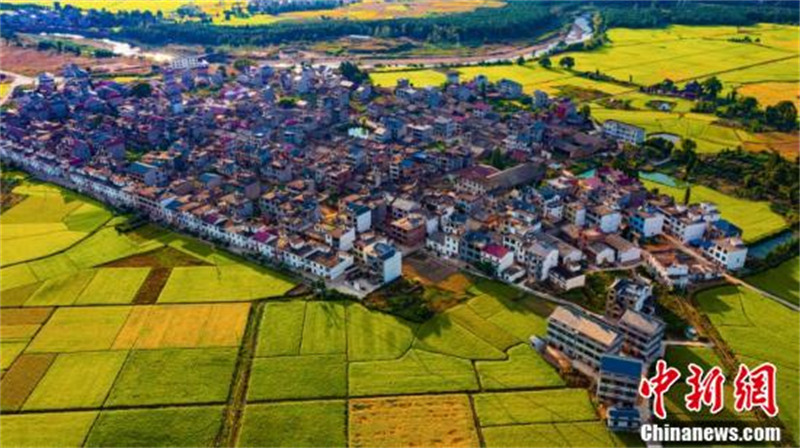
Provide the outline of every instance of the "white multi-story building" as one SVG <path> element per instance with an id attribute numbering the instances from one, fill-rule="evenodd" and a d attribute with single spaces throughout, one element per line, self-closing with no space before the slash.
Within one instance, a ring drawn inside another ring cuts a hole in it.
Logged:
<path id="1" fill-rule="evenodd" d="M 735 238 L 723 238 L 712 241 L 702 243 L 702 247 L 705 255 L 715 263 L 723 267 L 727 270 L 732 271 L 738 270 L 744 267 L 747 255 L 748 249 L 741 239 Z"/>
<path id="2" fill-rule="evenodd" d="M 665 323 L 657 317 L 644 314 L 640 312 L 629 309 L 624 312 L 618 323 L 618 328 L 624 337 L 623 350 L 629 355 L 643 360 L 646 365 L 663 355 L 663 347 L 662 343 L 666 328 Z"/>
<path id="3" fill-rule="evenodd" d="M 615 120 L 606 120 L 603 124 L 603 133 L 607 136 L 626 143 L 637 145 L 644 142 L 646 134 L 643 128 Z"/>
<path id="4" fill-rule="evenodd" d="M 612 326 L 598 318 L 593 317 L 578 308 L 558 306 L 548 318 L 547 337 L 548 343 L 574 361 L 582 362 L 595 370 L 599 369 L 601 359 L 605 354 L 617 354 L 622 347 L 623 338 Z"/>

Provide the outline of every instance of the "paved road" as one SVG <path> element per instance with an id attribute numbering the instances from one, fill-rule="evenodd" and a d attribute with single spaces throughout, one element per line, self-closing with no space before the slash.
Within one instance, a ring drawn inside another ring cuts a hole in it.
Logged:
<path id="1" fill-rule="evenodd" d="M 2 74 L 13 78 L 9 88 L 7 92 L 0 98 L 0 105 L 4 104 L 10 96 L 13 91 L 17 86 L 24 85 L 29 85 L 34 83 L 34 79 L 29 77 L 6 71 L 0 70 L 0 74 Z"/>

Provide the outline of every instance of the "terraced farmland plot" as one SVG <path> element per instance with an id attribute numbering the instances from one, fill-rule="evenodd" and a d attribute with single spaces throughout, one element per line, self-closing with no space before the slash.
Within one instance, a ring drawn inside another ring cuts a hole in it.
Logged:
<path id="1" fill-rule="evenodd" d="M 19 264 L 8 267 L 3 267 L 0 271 L 0 290 L 5 291 L 22 286 L 38 282 L 38 279 L 28 264 Z"/>
<path id="2" fill-rule="evenodd" d="M 127 351 L 107 351 L 105 352 L 86 352 L 59 354 L 45 375 L 25 402 L 22 410 L 76 409 L 99 408 L 103 403 L 119 371 L 127 356 Z"/>
<path id="3" fill-rule="evenodd" d="M 586 389 L 561 389 L 537 391 L 485 393 L 473 395 L 475 407 L 481 427 L 519 424 L 570 422 L 599 420 L 597 414 L 589 399 L 589 395 Z"/>
<path id="4" fill-rule="evenodd" d="M 161 303 L 216 301 L 240 301 L 271 297 L 281 296 L 296 286 L 295 282 L 279 273 L 264 268 L 241 265 L 226 265 L 211 267 L 180 267 L 174 268 L 158 300 Z"/>
<path id="5" fill-rule="evenodd" d="M 438 392 L 451 392 L 472 391 L 478 389 L 476 375 L 469 360 L 417 350 L 410 350 L 401 358 L 396 360 L 361 362 L 350 362 L 349 367 L 349 396 L 415 394 Z"/>
<path id="6" fill-rule="evenodd" d="M 251 382 L 248 391 L 248 401 L 255 401 L 308 398 L 332 398 L 345 397 L 347 393 L 347 364 L 344 355 L 303 355 L 262 358 L 254 358 L 250 378 Z"/>
<path id="7" fill-rule="evenodd" d="M 0 410 L 5 411 L 16 411 L 20 409 L 25 401 L 34 389 L 39 381 L 45 374 L 55 358 L 55 354 L 21 354 L 3 375 L 0 381 Z"/>
<path id="8" fill-rule="evenodd" d="M 29 352 L 70 352 L 107 350 L 111 348 L 119 332 L 125 323 L 131 310 L 129 306 L 100 307 L 58 308 L 32 341 L 28 349 Z"/>
<path id="9" fill-rule="evenodd" d="M 66 230 L 61 230 L 44 234 L 21 237 L 10 239 L 3 238 L 2 249 L 0 252 L 0 261 L 3 265 L 7 265 L 40 258 L 57 252 L 65 249 L 76 243 L 86 237 L 86 233 Z M 8 225 L 4 225 L 3 232 Z"/>
<path id="10" fill-rule="evenodd" d="M 102 268 L 95 271 L 91 280 L 82 291 L 74 303 L 80 305 L 89 304 L 127 304 L 132 302 L 138 291 L 144 282 L 150 270 L 149 268 Z"/>
<path id="11" fill-rule="evenodd" d="M 90 447 L 207 447 L 211 447 L 222 423 L 223 411 L 222 406 L 209 406 L 205 407 L 185 407 L 175 408 L 167 407 L 151 409 L 117 410 L 101 411 L 88 436 L 85 446 Z"/>
<path id="12" fill-rule="evenodd" d="M 482 387 L 486 390 L 496 390 L 530 388 L 547 388 L 564 386 L 564 382 L 553 367 L 544 360 L 539 353 L 526 344 L 520 344 L 508 350 L 508 360 L 490 361 L 479 361 L 475 364 Z"/>
<path id="13" fill-rule="evenodd" d="M 30 340 L 48 318 L 52 312 L 52 308 L 27 308 L 23 309 L 11 308 L 0 309 L 0 369 L 4 370 L 8 368 L 27 346 Z"/>
<path id="14" fill-rule="evenodd" d="M 135 350 L 131 352 L 116 381 L 106 402 L 106 406 L 133 406 L 183 404 L 196 403 L 200 404 L 221 403 L 227 399 L 237 353 L 236 348 L 205 348 L 195 349 Z"/>
<path id="15" fill-rule="evenodd" d="M 66 254 L 75 265 L 83 269 L 97 266 L 136 254 L 155 249 L 162 246 L 161 242 L 151 241 L 141 244 L 136 243 L 125 235 L 119 233 L 114 227 L 106 227 L 87 238 L 79 244 L 69 249 Z"/>
<path id="16" fill-rule="evenodd" d="M 3 428 L 2 447 L 81 447 L 98 414 L 95 410 L 91 412 L 75 412 L 41 413 L 10 415 L 0 415 L 0 424 Z"/>
<path id="17" fill-rule="evenodd" d="M 377 398 L 355 399 L 349 401 L 349 445 L 355 447 L 394 446 L 451 447 L 476 447 L 480 444 L 469 399 L 466 395 L 420 395 Z"/>
<path id="18" fill-rule="evenodd" d="M 327 400 L 260 404 L 250 404 L 246 406 L 241 431 L 237 445 L 241 447 L 262 447 L 266 446 L 283 447 L 347 447 L 346 432 L 346 402 L 342 400 Z"/>
<path id="19" fill-rule="evenodd" d="M 795 438 L 800 434 L 800 427 L 798 423 L 798 385 L 797 380 L 800 370 L 800 341 L 800 326 L 797 322 L 797 313 L 750 290 L 729 286 L 702 291 L 695 297 L 701 310 L 706 313 L 711 321 L 740 361 L 747 364 L 752 368 L 763 362 L 771 362 L 778 367 L 778 390 L 777 397 L 781 419 Z"/>

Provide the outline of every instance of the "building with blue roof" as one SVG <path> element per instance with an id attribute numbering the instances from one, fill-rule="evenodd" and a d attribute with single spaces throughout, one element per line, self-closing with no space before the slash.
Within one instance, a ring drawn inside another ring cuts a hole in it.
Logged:
<path id="1" fill-rule="evenodd" d="M 610 405 L 623 406 L 634 406 L 638 398 L 638 388 L 644 367 L 643 362 L 637 359 L 612 354 L 608 354 L 601 357 L 599 378 L 597 384 L 597 395 L 598 399 Z"/>
<path id="2" fill-rule="evenodd" d="M 641 415 L 639 410 L 635 408 L 624 408 L 613 406 L 608 409 L 607 414 L 607 427 L 613 431 L 638 431 L 641 426 Z"/>

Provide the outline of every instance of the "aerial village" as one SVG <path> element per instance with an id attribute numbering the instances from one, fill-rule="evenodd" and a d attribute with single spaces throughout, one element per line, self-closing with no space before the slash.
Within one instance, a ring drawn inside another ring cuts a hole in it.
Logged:
<path id="1" fill-rule="evenodd" d="M 615 429 L 635 429 L 647 415 L 637 404 L 637 388 L 643 372 L 662 354 L 665 323 L 655 314 L 654 282 L 668 289 L 682 289 L 742 268 L 747 254 L 740 229 L 723 219 L 712 203 L 681 204 L 668 197 L 649 193 L 637 179 L 605 165 L 584 173 L 571 172 L 571 163 L 589 158 L 610 158 L 625 145 L 637 145 L 645 140 L 645 130 L 616 120 L 595 126 L 569 99 L 549 97 L 541 90 L 526 96 L 521 85 L 508 79 L 492 83 L 483 74 L 467 80 L 450 71 L 444 86 L 418 89 L 401 78 L 392 90 L 347 80 L 334 68 L 250 66 L 232 73 L 196 58 L 183 58 L 158 68 L 158 77 L 145 86 L 92 79 L 86 71 L 71 64 L 61 74 L 39 74 L 35 89 L 14 92 L 15 107 L 2 112 L 2 159 L 47 180 L 92 196 L 114 207 L 208 241 L 262 263 L 282 268 L 358 298 L 402 277 L 403 258 L 420 252 L 449 264 L 529 290 L 562 292 L 585 286 L 587 272 L 628 267 L 643 269 L 647 274 L 617 280 L 609 290 L 604 316 L 564 301 L 549 317 L 547 335 L 531 335 L 531 345 L 555 363 L 566 363 L 593 381 L 598 400 L 607 407 L 608 425 Z M 523 101 L 531 107 L 509 114 L 504 105 Z M 487 162 L 498 153 L 505 162 L 502 169 Z"/>

